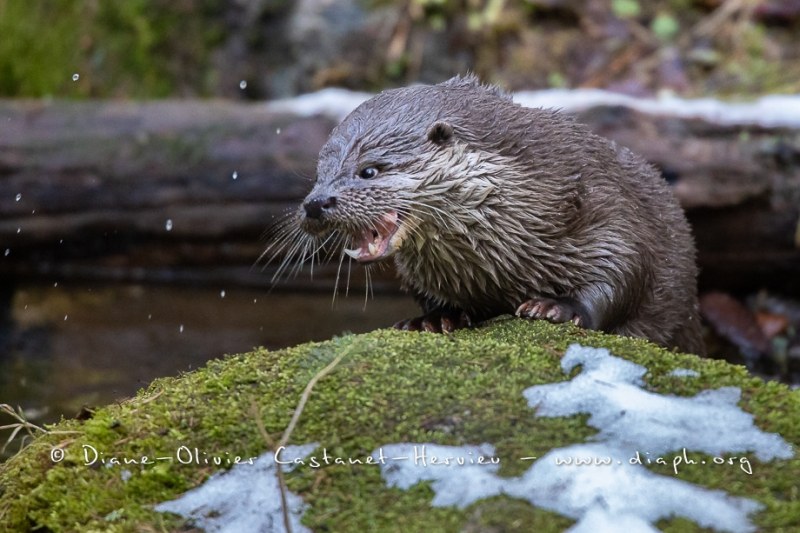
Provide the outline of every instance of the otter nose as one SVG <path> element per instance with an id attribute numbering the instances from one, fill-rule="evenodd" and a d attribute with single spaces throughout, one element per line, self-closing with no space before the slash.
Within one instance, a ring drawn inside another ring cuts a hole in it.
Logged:
<path id="1" fill-rule="evenodd" d="M 336 198 L 334 197 L 323 198 L 319 197 L 315 197 L 303 204 L 307 218 L 316 219 L 316 220 L 320 219 L 325 211 L 335 207 L 336 203 Z"/>

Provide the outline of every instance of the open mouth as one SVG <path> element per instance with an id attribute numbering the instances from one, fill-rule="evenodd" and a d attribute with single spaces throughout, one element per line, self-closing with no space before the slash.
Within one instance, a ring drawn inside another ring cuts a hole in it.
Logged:
<path id="1" fill-rule="evenodd" d="M 398 213 L 394 210 L 382 216 L 373 226 L 365 229 L 361 234 L 357 236 L 354 243 L 358 247 L 351 249 L 345 249 L 343 252 L 360 263 L 366 263 L 378 260 L 388 256 L 393 252 L 395 247 L 392 241 L 397 232 L 400 227 Z"/>

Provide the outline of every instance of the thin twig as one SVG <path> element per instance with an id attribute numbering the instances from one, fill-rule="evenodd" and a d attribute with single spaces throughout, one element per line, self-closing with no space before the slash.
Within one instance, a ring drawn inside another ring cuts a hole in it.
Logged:
<path id="1" fill-rule="evenodd" d="M 19 406 L 16 411 L 10 404 L 0 404 L 0 412 L 3 412 L 15 419 L 17 422 L 11 424 L 0 426 L 0 430 L 9 429 L 13 429 L 8 439 L 0 450 L 0 453 L 4 453 L 7 447 L 16 437 L 20 431 L 24 429 L 30 437 L 34 436 L 33 430 L 39 431 L 46 434 L 48 431 L 28 421 L 25 417 L 24 413 Z"/>
<path id="2" fill-rule="evenodd" d="M 297 424 L 314 387 L 319 380 L 331 373 L 344 357 L 352 351 L 353 345 L 351 344 L 344 349 L 325 367 L 312 377 L 307 384 L 290 421 L 283 433 L 280 440 L 276 446 L 264 427 L 260 410 L 254 400 L 252 407 L 256 421 L 257 427 L 262 437 L 275 454 L 279 448 L 286 446 Z M 287 501 L 287 489 L 281 466 L 277 461 L 275 461 L 276 471 L 281 499 L 281 505 L 285 529 L 287 533 L 292 533 Z"/>
<path id="3" fill-rule="evenodd" d="M 0 453 L 3 453 L 23 428 L 31 439 L 35 437 L 33 430 L 38 431 L 44 434 L 53 435 L 61 434 L 65 435 L 70 434 L 78 434 L 82 433 L 81 431 L 61 430 L 49 430 L 32 423 L 26 419 L 23 409 L 18 406 L 16 410 L 10 404 L 0 404 L 0 412 L 5 413 L 18 421 L 11 424 L 0 426 L 0 430 L 12 429 L 11 434 L 0 450 Z M 28 437 L 23 437 L 19 452 L 25 447 L 25 439 Z"/>
<path id="4" fill-rule="evenodd" d="M 292 529 L 288 509 L 287 496 L 286 494 L 288 490 L 286 485 L 281 466 L 275 459 L 274 461 L 276 468 L 276 475 L 278 482 L 279 490 L 281 501 L 281 509 L 286 533 L 292 533 Z M 273 449 L 273 454 L 277 454 L 277 449 L 273 440 L 267 432 L 263 423 L 261 410 L 253 399 L 251 406 L 258 430 L 270 449 Z"/>
<path id="5" fill-rule="evenodd" d="M 352 350 L 353 346 L 352 344 L 347 347 L 325 367 L 321 370 L 308 382 L 289 424 L 285 430 L 279 443 L 279 447 L 286 445 L 299 419 L 310 396 L 312 390 L 318 381 L 332 372 L 339 363 Z"/>

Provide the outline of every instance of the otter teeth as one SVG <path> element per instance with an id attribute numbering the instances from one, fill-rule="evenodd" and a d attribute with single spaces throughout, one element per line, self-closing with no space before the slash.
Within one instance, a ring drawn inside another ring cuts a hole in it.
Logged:
<path id="1" fill-rule="evenodd" d="M 352 249 L 348 249 L 344 248 L 343 252 L 350 257 L 357 260 L 361 258 L 364 253 L 363 248 Z M 367 246 L 367 250 L 370 256 L 374 256 L 378 254 L 380 249 L 375 243 L 369 243 Z"/>

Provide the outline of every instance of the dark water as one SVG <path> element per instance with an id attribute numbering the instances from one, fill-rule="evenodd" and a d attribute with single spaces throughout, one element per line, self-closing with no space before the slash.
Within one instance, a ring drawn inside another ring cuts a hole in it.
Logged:
<path id="1" fill-rule="evenodd" d="M 23 286 L 6 295 L 6 317 L 0 331 L 0 402 L 21 407 L 32 422 L 48 422 L 75 415 L 83 406 L 100 406 L 131 395 L 157 377 L 173 376 L 200 366 L 210 359 L 259 347 L 280 348 L 311 340 L 324 340 L 344 332 L 363 332 L 390 325 L 396 320 L 417 313 L 411 297 L 398 295 L 377 295 L 365 304 L 364 296 L 338 297 L 333 309 L 331 294 L 305 294 L 273 293 L 243 288 L 207 289 L 133 285 L 73 286 L 63 285 Z M 0 446 L 9 434 L 0 431 Z"/>

